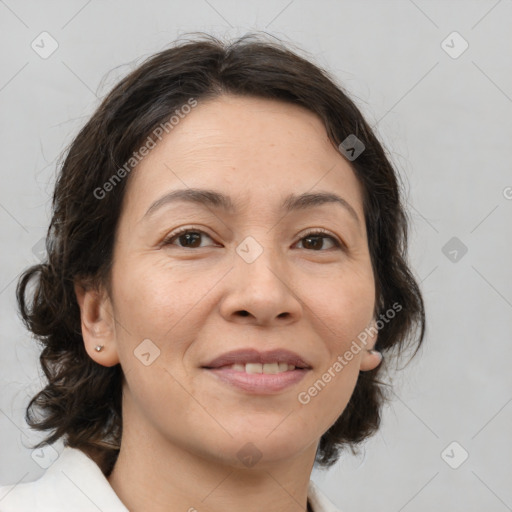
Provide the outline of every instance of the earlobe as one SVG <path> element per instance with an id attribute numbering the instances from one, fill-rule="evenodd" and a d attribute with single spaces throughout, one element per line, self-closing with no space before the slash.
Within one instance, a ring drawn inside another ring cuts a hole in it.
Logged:
<path id="1" fill-rule="evenodd" d="M 75 282 L 74 288 L 80 310 L 81 322 L 81 330 L 85 348 L 88 354 L 94 361 L 103 366 L 109 367 L 119 363 L 115 342 L 116 341 L 115 330 L 115 322 L 110 300 L 107 293 L 104 289 L 99 290 L 93 287 L 87 287 L 80 283 Z"/>
<path id="2" fill-rule="evenodd" d="M 374 369 L 379 366 L 383 359 L 383 354 L 377 350 L 373 348 L 368 348 L 363 350 L 360 362 L 360 371 L 369 371 Z M 377 323 L 376 325 L 375 317 L 372 320 L 372 326 L 368 329 L 372 333 L 371 338 L 370 346 L 374 347 L 377 340 L 378 334 Z"/>
<path id="3" fill-rule="evenodd" d="M 374 369 L 380 364 L 383 359 L 382 353 L 376 350 L 365 350 L 362 356 L 360 367 L 360 371 L 369 371 Z"/>

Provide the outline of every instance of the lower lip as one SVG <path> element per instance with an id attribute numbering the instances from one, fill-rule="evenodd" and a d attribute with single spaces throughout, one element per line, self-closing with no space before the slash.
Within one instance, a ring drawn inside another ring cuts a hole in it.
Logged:
<path id="1" fill-rule="evenodd" d="M 294 385 L 303 379 L 309 369 L 297 369 L 275 374 L 269 374 L 259 373 L 253 374 L 237 371 L 232 368 L 221 368 L 212 369 L 204 368 L 205 369 L 222 381 L 250 393 L 257 394 L 274 394 Z"/>

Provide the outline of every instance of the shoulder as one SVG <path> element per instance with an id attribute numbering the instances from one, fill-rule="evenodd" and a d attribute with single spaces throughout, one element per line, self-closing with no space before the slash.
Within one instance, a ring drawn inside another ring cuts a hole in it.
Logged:
<path id="1" fill-rule="evenodd" d="M 308 490 L 308 498 L 311 503 L 314 512 L 342 512 L 324 495 L 316 484 L 310 479 Z"/>
<path id="2" fill-rule="evenodd" d="M 72 510 L 76 512 L 96 512 L 100 510 L 107 510 L 111 512 L 128 512 L 128 510 L 115 493 L 105 476 L 95 462 L 79 449 L 65 447 L 57 459 L 37 481 L 0 486 L 0 512 L 68 512 Z M 315 512 L 341 512 L 320 490 L 314 482 L 310 480 L 308 490 L 308 497 Z"/>
<path id="3" fill-rule="evenodd" d="M 0 486 L 0 512 L 65 512 L 96 512 L 100 510 L 107 510 L 113 512 L 129 512 L 117 496 L 97 464 L 82 451 L 75 448 L 65 447 L 59 456 L 39 479 L 31 482 Z"/>

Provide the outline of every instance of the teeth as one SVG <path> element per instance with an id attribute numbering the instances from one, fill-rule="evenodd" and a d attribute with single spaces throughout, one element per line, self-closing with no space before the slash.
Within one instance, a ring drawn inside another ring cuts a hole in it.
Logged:
<path id="1" fill-rule="evenodd" d="M 263 373 L 263 367 L 264 365 L 257 363 L 247 363 L 245 366 L 245 372 L 248 373 L 252 374 L 257 373 Z"/>
<path id="2" fill-rule="evenodd" d="M 267 363 L 263 364 L 259 363 L 235 364 L 225 367 L 240 372 L 245 372 L 251 374 L 257 373 L 274 374 L 295 370 L 295 366 L 284 363 L 280 363 L 275 362 L 271 363 Z"/>
<path id="3" fill-rule="evenodd" d="M 279 373 L 279 367 L 278 363 L 268 363 L 263 365 L 263 373 L 270 374 L 274 374 Z"/>

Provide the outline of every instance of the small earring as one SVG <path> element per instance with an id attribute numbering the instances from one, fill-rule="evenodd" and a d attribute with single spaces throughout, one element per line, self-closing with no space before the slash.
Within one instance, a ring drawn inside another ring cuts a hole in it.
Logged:
<path id="1" fill-rule="evenodd" d="M 99 352 L 103 349 L 104 345 L 97 345 L 95 348 L 96 351 Z"/>

